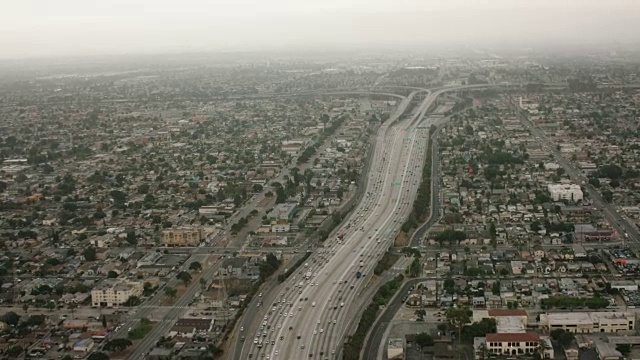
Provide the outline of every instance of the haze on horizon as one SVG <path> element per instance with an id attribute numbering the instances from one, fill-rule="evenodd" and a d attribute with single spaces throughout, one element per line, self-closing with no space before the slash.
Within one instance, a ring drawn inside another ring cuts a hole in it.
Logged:
<path id="1" fill-rule="evenodd" d="M 640 43 L 640 1 L 630 0 L 398 0 L 187 0 L 22 0 L 6 2 L 0 15 L 0 58 L 9 59 L 33 57 L 151 53 L 164 52 L 289 50 L 295 48 L 314 50 L 356 47 L 402 45 L 467 45 L 508 42 L 526 47 L 532 44 L 566 44 Z"/>

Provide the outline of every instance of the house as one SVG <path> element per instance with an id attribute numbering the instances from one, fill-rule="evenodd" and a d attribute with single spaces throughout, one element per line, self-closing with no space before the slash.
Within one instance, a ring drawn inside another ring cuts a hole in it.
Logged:
<path id="1" fill-rule="evenodd" d="M 541 245 L 535 245 L 533 248 L 533 254 L 534 258 L 539 260 L 544 258 L 545 256 L 545 252 Z"/>
<path id="2" fill-rule="evenodd" d="M 237 276 L 241 276 L 243 272 L 243 268 L 245 267 L 247 262 L 246 258 L 237 257 L 235 258 L 226 259 L 223 263 L 221 269 L 221 274 L 224 275 Z"/>

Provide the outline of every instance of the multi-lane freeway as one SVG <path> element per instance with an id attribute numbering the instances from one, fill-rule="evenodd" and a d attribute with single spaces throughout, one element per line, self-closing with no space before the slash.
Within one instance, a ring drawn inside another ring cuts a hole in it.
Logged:
<path id="1" fill-rule="evenodd" d="M 400 117 L 404 111 L 401 106 L 395 114 L 379 128 L 364 199 L 343 222 L 340 228 L 325 243 L 309 260 L 308 266 L 303 266 L 283 284 L 275 298 L 264 304 L 264 313 L 259 320 L 260 326 L 256 329 L 246 329 L 244 346 L 235 355 L 237 359 L 258 358 L 279 359 L 326 358 L 337 358 L 336 350 L 354 310 L 351 305 L 370 279 L 376 262 L 391 245 L 403 221 L 409 214 L 421 176 L 428 136 L 428 126 L 419 127 L 425 114 L 438 94 L 426 91 L 427 96 L 408 117 Z M 364 275 L 358 279 L 355 272 L 360 272 Z M 411 98 L 421 89 L 411 94 Z"/>

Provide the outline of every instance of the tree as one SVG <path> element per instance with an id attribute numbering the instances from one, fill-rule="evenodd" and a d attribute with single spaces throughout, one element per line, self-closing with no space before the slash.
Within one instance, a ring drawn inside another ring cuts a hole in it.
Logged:
<path id="1" fill-rule="evenodd" d="M 445 314 L 448 322 L 451 327 L 457 331 L 458 335 L 458 339 L 460 339 L 462 330 L 465 325 L 470 322 L 470 317 L 471 315 L 469 310 L 465 308 L 456 308 L 450 307 L 452 308 L 448 308 Z"/>
<path id="2" fill-rule="evenodd" d="M 424 317 L 426 316 L 426 310 L 422 309 L 419 309 L 415 311 L 415 315 L 417 316 L 419 321 L 424 321 Z"/>
<path id="3" fill-rule="evenodd" d="M 415 341 L 418 345 L 422 347 L 429 346 L 433 346 L 434 344 L 434 339 L 428 334 L 424 332 L 417 334 L 415 338 Z"/>
<path id="4" fill-rule="evenodd" d="M 123 303 L 123 306 L 130 307 L 137 306 L 141 304 L 142 303 L 141 299 L 138 296 L 132 295 Z"/>
<path id="5" fill-rule="evenodd" d="M 131 229 L 126 233 L 126 240 L 129 244 L 133 246 L 137 245 L 137 236 L 135 232 L 135 230 Z"/>
<path id="6" fill-rule="evenodd" d="M 573 341 L 575 339 L 575 335 L 573 333 L 566 331 L 563 329 L 555 329 L 550 332 L 550 334 L 552 339 L 556 340 L 559 344 L 565 348 L 569 346 Z"/>
<path id="7" fill-rule="evenodd" d="M 117 272 L 112 270 L 110 270 L 107 275 L 107 278 L 117 278 L 119 276 Z"/>
<path id="8" fill-rule="evenodd" d="M 545 357 L 546 352 L 551 349 L 551 348 L 545 340 L 541 339 L 538 342 L 536 347 L 534 351 L 534 358 L 537 357 L 540 359 L 544 359 Z"/>
<path id="9" fill-rule="evenodd" d="M 201 271 L 202 269 L 202 264 L 196 261 L 192 261 L 189 266 L 189 270 L 197 271 Z"/>
<path id="10" fill-rule="evenodd" d="M 2 316 L 1 320 L 7 324 L 13 326 L 17 325 L 20 319 L 20 316 L 14 312 L 13 311 L 9 311 Z"/>
<path id="11" fill-rule="evenodd" d="M 477 350 L 478 359 L 481 360 L 488 360 L 492 358 L 493 357 L 493 353 L 489 350 L 486 344 L 487 343 L 484 343 L 480 344 Z"/>
<path id="12" fill-rule="evenodd" d="M 124 338 L 118 338 L 107 341 L 103 347 L 105 351 L 117 352 L 125 350 L 128 347 L 132 345 L 132 344 L 131 340 Z"/>
<path id="13" fill-rule="evenodd" d="M 185 271 L 181 271 L 176 276 L 178 280 L 182 281 L 185 286 L 192 280 L 192 276 L 187 272 Z"/>
<path id="14" fill-rule="evenodd" d="M 95 261 L 97 258 L 96 254 L 96 250 L 93 246 L 89 246 L 82 253 L 86 261 Z"/>
<path id="15" fill-rule="evenodd" d="M 500 295 L 500 293 L 501 285 L 499 281 L 495 281 L 492 285 L 492 294 L 495 295 Z"/>
<path id="16" fill-rule="evenodd" d="M 77 304 L 73 303 L 70 303 L 68 306 L 68 307 L 71 311 L 72 316 L 72 320 L 74 318 L 74 314 L 76 307 L 77 309 Z"/>
<path id="17" fill-rule="evenodd" d="M 95 353 L 91 353 L 88 357 L 87 360 L 108 360 L 110 359 L 108 355 L 102 352 L 93 352 Z"/>
<path id="18" fill-rule="evenodd" d="M 29 305 L 25 303 L 26 304 L 23 304 L 22 308 L 25 313 L 25 315 L 28 311 L 29 307 Z"/>
<path id="19" fill-rule="evenodd" d="M 8 349 L 6 352 L 7 355 L 12 358 L 15 358 L 22 354 L 24 351 L 23 347 L 19 345 L 15 345 Z"/>
<path id="20" fill-rule="evenodd" d="M 165 287 L 164 290 L 164 294 L 169 297 L 174 299 L 177 294 L 177 290 L 175 288 L 169 287 Z"/>

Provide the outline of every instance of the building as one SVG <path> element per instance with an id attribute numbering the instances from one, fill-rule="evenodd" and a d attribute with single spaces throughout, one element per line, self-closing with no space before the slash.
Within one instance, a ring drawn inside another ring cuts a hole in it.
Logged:
<path id="1" fill-rule="evenodd" d="M 277 220 L 284 220 L 288 222 L 292 220 L 297 210 L 297 205 L 290 203 L 282 203 L 276 205 L 269 214 L 269 218 Z"/>
<path id="2" fill-rule="evenodd" d="M 128 300 L 132 296 L 142 296 L 143 284 L 139 282 L 116 280 L 106 280 L 91 291 L 92 306 L 97 307 L 107 307 L 120 306 Z"/>
<path id="3" fill-rule="evenodd" d="M 89 352 L 94 346 L 94 340 L 90 338 L 84 338 L 86 339 L 81 339 L 76 341 L 73 345 L 73 351 L 85 353 Z"/>
<path id="4" fill-rule="evenodd" d="M 183 229 L 172 229 L 163 231 L 161 242 L 161 246 L 180 247 L 194 247 L 199 245 L 204 239 L 203 229 L 197 229 L 185 228 Z"/>
<path id="5" fill-rule="evenodd" d="M 173 338 L 174 337 L 191 338 L 199 334 L 205 334 L 211 331 L 214 323 L 213 319 L 199 318 L 182 318 L 177 321 L 169 332 L 169 336 Z"/>
<path id="6" fill-rule="evenodd" d="M 519 333 L 490 333 L 483 337 L 474 338 L 474 347 L 476 350 L 476 359 L 482 358 L 481 352 L 483 347 L 486 346 L 486 349 L 493 354 L 498 355 L 514 356 L 535 353 L 540 346 L 540 342 L 546 343 L 546 348 L 543 358 L 550 359 L 554 359 L 554 351 L 551 342 L 549 338 L 532 332 L 523 332 Z"/>
<path id="7" fill-rule="evenodd" d="M 635 328 L 635 314 L 630 312 L 564 312 L 562 313 L 549 313 L 540 315 L 540 326 L 546 328 L 550 331 L 557 329 L 562 329 L 574 333 L 615 333 L 625 331 L 633 331 Z"/>
<path id="8" fill-rule="evenodd" d="M 391 338 L 388 340 L 387 351 L 387 359 L 401 359 L 403 358 L 404 350 L 404 340 L 401 338 Z"/>
<path id="9" fill-rule="evenodd" d="M 565 200 L 574 201 L 581 201 L 583 198 L 583 193 L 580 186 L 575 184 L 548 184 L 548 190 L 553 201 Z"/>

